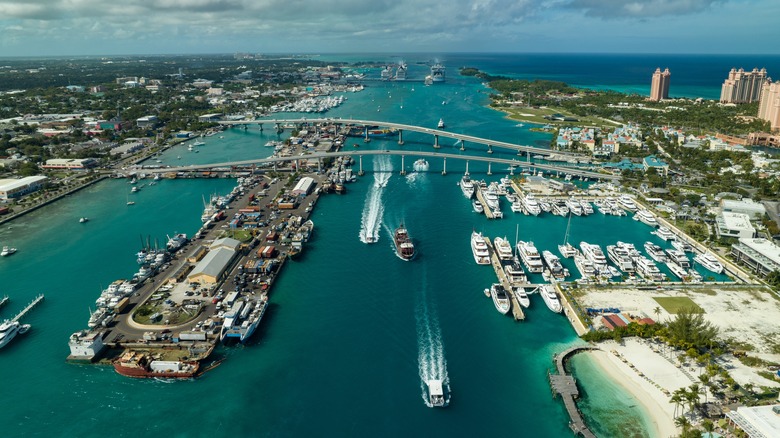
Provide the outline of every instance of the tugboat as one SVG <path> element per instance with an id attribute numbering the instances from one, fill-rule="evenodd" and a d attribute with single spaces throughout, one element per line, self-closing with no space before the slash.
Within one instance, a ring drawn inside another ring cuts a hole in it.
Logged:
<path id="1" fill-rule="evenodd" d="M 398 256 L 407 261 L 411 260 L 415 255 L 415 248 L 410 238 L 409 238 L 407 230 L 402 223 L 395 231 L 394 236 L 394 240 Z"/>

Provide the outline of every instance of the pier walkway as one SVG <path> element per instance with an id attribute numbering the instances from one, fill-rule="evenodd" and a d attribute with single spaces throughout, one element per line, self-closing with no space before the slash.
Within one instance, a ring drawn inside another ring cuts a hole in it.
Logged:
<path id="1" fill-rule="evenodd" d="M 507 278 L 500 260 L 497 255 L 492 242 L 489 237 L 485 237 L 485 240 L 489 248 L 491 263 L 496 273 L 499 282 L 504 288 L 510 299 L 513 318 L 517 321 L 524 320 L 525 316 L 521 306 L 517 300 L 512 288 L 511 284 Z"/>
<path id="2" fill-rule="evenodd" d="M 33 308 L 37 305 L 44 300 L 44 295 L 40 294 L 29 304 L 16 315 L 12 320 L 13 322 L 19 321 L 23 317 Z"/>
<path id="3" fill-rule="evenodd" d="M 548 374 L 551 387 L 554 394 L 562 397 L 564 402 L 565 407 L 570 417 L 569 427 L 577 434 L 587 438 L 596 438 L 596 435 L 591 432 L 586 425 L 582 416 L 576 405 L 575 399 L 580 395 L 574 378 L 570 375 L 566 374 L 565 365 L 566 360 L 573 355 L 581 351 L 594 350 L 598 348 L 587 346 L 577 346 L 568 349 L 560 353 L 556 354 L 554 358 L 558 374 Z"/>
<path id="4" fill-rule="evenodd" d="M 488 205 L 485 199 L 483 194 L 482 189 L 479 184 L 475 184 L 475 195 L 477 200 L 483 207 L 483 212 L 488 219 L 494 219 L 494 215 L 492 209 Z"/>

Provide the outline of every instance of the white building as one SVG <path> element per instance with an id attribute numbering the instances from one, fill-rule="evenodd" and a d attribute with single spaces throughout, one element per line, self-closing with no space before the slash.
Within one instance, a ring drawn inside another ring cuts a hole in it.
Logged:
<path id="1" fill-rule="evenodd" d="M 314 185 L 314 180 L 310 177 L 302 177 L 298 182 L 292 191 L 293 196 L 304 195 L 308 195 L 311 191 Z"/>
<path id="2" fill-rule="evenodd" d="M 780 247 L 767 239 L 759 238 L 741 238 L 737 244 L 732 245 L 731 254 L 736 261 L 748 266 L 757 275 L 764 276 L 774 271 L 780 271 Z"/>
<path id="3" fill-rule="evenodd" d="M 750 222 L 750 216 L 744 213 L 736 213 L 723 211 L 716 218 L 716 232 L 719 237 L 751 238 L 756 236 L 756 230 Z"/>
<path id="4" fill-rule="evenodd" d="M 25 195 L 39 190 L 47 179 L 45 176 L 32 176 L 19 179 L 4 179 L 0 180 L 0 200 L 6 200 L 21 197 Z"/>
<path id="5" fill-rule="evenodd" d="M 744 213 L 748 215 L 753 219 L 762 219 L 766 212 L 765 207 L 760 203 L 748 198 L 741 200 L 735 200 L 725 199 L 721 200 L 721 211 L 726 212 L 731 212 Z"/>
<path id="6" fill-rule="evenodd" d="M 780 404 L 774 405 L 748 407 L 744 406 L 738 407 L 736 411 L 732 411 L 727 413 L 729 420 L 745 432 L 751 438 L 770 438 L 780 436 Z"/>
<path id="7" fill-rule="evenodd" d="M 50 159 L 46 161 L 46 164 L 41 166 L 42 168 L 51 169 L 80 170 L 85 170 L 89 168 L 97 166 L 97 160 L 93 158 L 86 158 L 84 159 Z"/>

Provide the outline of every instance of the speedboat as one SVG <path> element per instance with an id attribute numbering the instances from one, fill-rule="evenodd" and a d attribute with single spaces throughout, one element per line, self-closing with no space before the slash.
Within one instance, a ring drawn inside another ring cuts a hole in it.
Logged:
<path id="1" fill-rule="evenodd" d="M 530 307 L 530 300 L 528 295 L 523 287 L 516 287 L 512 289 L 517 301 L 522 307 L 526 308 Z"/>
<path id="2" fill-rule="evenodd" d="M 423 158 L 417 159 L 414 163 L 413 167 L 416 172 L 427 172 L 429 169 L 429 163 Z"/>
<path id="3" fill-rule="evenodd" d="M 437 128 L 440 129 L 444 129 L 446 126 L 443 120 L 443 119 L 440 118 L 439 123 L 438 121 Z"/>
<path id="4" fill-rule="evenodd" d="M 88 222 L 89 219 L 86 217 L 81 217 L 79 220 L 80 223 L 84 223 Z"/>
<path id="5" fill-rule="evenodd" d="M 497 310 L 502 314 L 507 314 L 511 308 L 510 300 L 504 288 L 501 284 L 497 283 L 492 283 L 490 292 L 493 302 Z"/>
<path id="6" fill-rule="evenodd" d="M 546 284 L 540 285 L 539 291 L 545 303 L 550 310 L 556 313 L 561 313 L 563 309 L 562 306 L 552 285 Z"/>
<path id="7" fill-rule="evenodd" d="M 485 265 L 490 263 L 490 255 L 488 247 L 486 242 L 482 234 L 473 230 L 471 240 L 471 246 L 475 262 L 480 265 Z"/>
<path id="8" fill-rule="evenodd" d="M 0 256 L 8 256 L 14 254 L 17 250 L 17 249 L 12 247 L 6 246 L 5 245 L 2 249 L 1 253 L 0 251 Z"/>
<path id="9" fill-rule="evenodd" d="M 443 384 L 442 380 L 436 379 L 427 380 L 428 396 L 429 407 L 444 407 L 446 403 L 445 396 L 444 398 Z"/>
<path id="10" fill-rule="evenodd" d="M 694 257 L 694 261 L 698 263 L 702 266 L 708 270 L 717 274 L 721 274 L 725 268 L 721 263 L 713 254 L 709 252 L 704 252 L 706 253 L 699 254 Z"/>
<path id="11" fill-rule="evenodd" d="M 394 231 L 394 240 L 398 256 L 407 261 L 412 259 L 415 255 L 416 251 L 406 228 L 402 224 Z"/>

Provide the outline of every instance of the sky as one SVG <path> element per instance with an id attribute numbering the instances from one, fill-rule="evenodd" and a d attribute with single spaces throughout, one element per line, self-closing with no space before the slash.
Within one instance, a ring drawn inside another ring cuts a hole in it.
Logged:
<path id="1" fill-rule="evenodd" d="M 357 52 L 389 53 L 506 52 L 621 53 L 780 54 L 780 0 L 124 0 L 116 3 L 97 0 L 0 0 L 0 57 L 212 53 L 334 53 Z"/>

